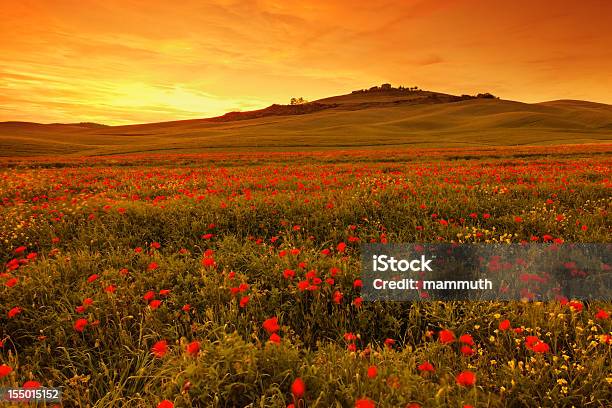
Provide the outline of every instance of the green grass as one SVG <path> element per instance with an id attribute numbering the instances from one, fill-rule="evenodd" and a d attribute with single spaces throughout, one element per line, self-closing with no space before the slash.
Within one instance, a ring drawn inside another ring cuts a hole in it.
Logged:
<path id="1" fill-rule="evenodd" d="M 0 279 L 0 361 L 14 370 L 0 381 L 0 386 L 19 386 L 29 379 L 64 388 L 65 406 L 118 407 L 153 407 L 166 398 L 178 407 L 285 407 L 294 401 L 290 385 L 299 376 L 307 386 L 302 407 L 352 407 L 359 398 L 370 398 L 380 407 L 404 407 L 413 402 L 428 407 L 496 406 L 605 407 L 612 397 L 610 372 L 612 353 L 605 336 L 612 335 L 612 320 L 595 318 L 599 308 L 612 312 L 611 302 L 588 302 L 580 312 L 560 303 L 482 302 L 353 303 L 360 294 L 353 281 L 359 277 L 359 243 L 386 240 L 390 242 L 521 242 L 548 235 L 566 242 L 610 242 L 610 150 L 572 147 L 451 151 L 334 152 L 305 155 L 208 155 L 17 161 L 0 173 L 0 218 L 0 262 L 35 252 L 38 256 Z M 475 355 L 462 356 L 459 341 L 442 345 L 437 336 L 442 328 L 473 336 Z M 262 323 L 270 317 L 278 317 L 280 344 L 271 344 Z M 297 285 L 312 269 L 323 281 L 316 291 L 301 291 Z M 524 346 L 528 335 L 537 336 L 550 346 L 550 352 L 536 353 Z M 467 388 L 456 384 L 456 374 L 466 370 L 476 373 L 476 385 Z M 151 346 L 161 339 L 168 341 L 168 352 L 162 359 L 151 355 Z M 151 289 L 162 304 L 154 310 L 143 297 Z M 186 345 L 194 340 L 202 343 L 196 357 L 187 354 Z M 499 330 L 499 323 L 506 319 L 521 332 Z M 436 372 L 428 374 L 417 369 L 426 360 L 433 364 Z M 79 317 L 89 321 L 82 334 L 73 328 Z M 17 305 L 24 310 L 11 319 L 6 313 Z M 76 311 L 87 297 L 94 301 L 85 311 Z M 296 271 L 293 281 L 282 277 L 285 268 Z M 379 369 L 376 378 L 366 376 L 370 365 Z M 10 276 L 19 278 L 15 287 L 4 286 Z M 336 251 L 338 242 L 348 243 L 346 253 Z M 231 294 L 242 282 L 249 285 L 242 292 Z M 333 284 L 324 281 L 332 276 L 332 268 L 337 268 Z M 336 290 L 343 296 L 339 304 L 333 300 Z M 238 303 L 246 295 L 250 299 L 245 308 Z M 213 257 L 216 265 L 203 264 L 203 259 Z M 345 333 L 355 333 L 356 340 L 345 340 Z M 384 344 L 388 337 L 396 341 L 392 348 Z M 114 294 L 104 290 L 114 284 Z"/>

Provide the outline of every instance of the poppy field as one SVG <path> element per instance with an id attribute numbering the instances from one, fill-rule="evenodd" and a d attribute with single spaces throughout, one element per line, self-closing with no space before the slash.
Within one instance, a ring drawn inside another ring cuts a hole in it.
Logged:
<path id="1" fill-rule="evenodd" d="M 611 243 L 612 144 L 593 145 L 451 149 L 411 149 L 357 151 L 225 153 L 0 159 L 0 387 L 62 387 L 64 407 L 460 407 L 606 407 L 612 399 L 612 302 L 563 299 L 553 302 L 364 302 L 360 295 L 360 244 L 372 242 L 405 243 L 561 242 Z"/>

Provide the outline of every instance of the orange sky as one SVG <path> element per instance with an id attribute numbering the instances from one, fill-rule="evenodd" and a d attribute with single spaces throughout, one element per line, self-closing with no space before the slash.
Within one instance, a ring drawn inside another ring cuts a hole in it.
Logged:
<path id="1" fill-rule="evenodd" d="M 214 116 L 228 111 L 259 108 L 274 103 L 287 103 L 291 96 L 302 96 L 310 100 L 386 82 L 457 94 L 489 91 L 504 98 L 530 102 L 570 98 L 612 103 L 612 1 L 478 0 L 324 1 L 263 0 L 259 1 L 125 0 L 0 0 L 0 120 L 55 122 L 93 121 L 109 124 L 146 122 Z"/>

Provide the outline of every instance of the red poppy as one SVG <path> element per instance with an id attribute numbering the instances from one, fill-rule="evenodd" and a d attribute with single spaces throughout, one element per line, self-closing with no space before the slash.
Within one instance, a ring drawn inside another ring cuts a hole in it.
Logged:
<path id="1" fill-rule="evenodd" d="M 372 379 L 376 377 L 378 373 L 377 367 L 375 366 L 370 366 L 369 368 L 368 366 L 367 374 L 368 378 Z"/>
<path id="2" fill-rule="evenodd" d="M 464 335 L 460 336 L 459 341 L 462 343 L 470 345 L 474 345 L 474 342 L 472 336 L 468 334 L 462 334 Z"/>
<path id="3" fill-rule="evenodd" d="M 215 266 L 215 262 L 214 258 L 210 257 L 204 257 L 201 262 L 203 266 L 207 267 L 211 267 Z"/>
<path id="4" fill-rule="evenodd" d="M 541 341 L 539 341 L 533 345 L 531 349 L 535 352 L 538 353 L 545 353 L 549 352 L 550 348 L 547 344 Z"/>
<path id="5" fill-rule="evenodd" d="M 337 248 L 336 248 L 339 253 L 343 253 L 344 252 L 346 248 L 346 244 L 344 242 L 340 242 L 337 246 Z"/>
<path id="6" fill-rule="evenodd" d="M 610 317 L 609 313 L 602 309 L 599 309 L 595 316 L 596 319 L 604 320 L 609 318 Z"/>
<path id="7" fill-rule="evenodd" d="M 77 331 L 82 333 L 87 325 L 88 325 L 88 323 L 87 319 L 80 318 L 82 319 L 78 319 L 74 324 L 74 329 Z"/>
<path id="8" fill-rule="evenodd" d="M 186 346 L 186 350 L 189 355 L 193 356 L 197 356 L 200 350 L 200 342 L 196 341 L 193 341 Z"/>
<path id="9" fill-rule="evenodd" d="M 498 326 L 498 327 L 500 331 L 504 331 L 509 329 L 511 328 L 511 324 L 509 320 L 507 319 L 502 321 L 501 321 Z"/>
<path id="10" fill-rule="evenodd" d="M 474 350 L 469 346 L 467 345 L 465 345 L 460 348 L 461 353 L 466 356 L 470 356 L 474 354 Z"/>
<path id="11" fill-rule="evenodd" d="M 474 385 L 476 381 L 476 376 L 473 372 L 469 371 L 463 371 L 457 375 L 456 380 L 457 384 L 461 386 L 468 387 L 474 386 Z"/>
<path id="12" fill-rule="evenodd" d="M 549 345 L 541 341 L 538 337 L 534 336 L 527 336 L 525 340 L 525 344 L 528 349 L 538 353 L 544 353 L 549 351 Z"/>
<path id="13" fill-rule="evenodd" d="M 583 304 L 581 302 L 577 301 L 571 301 L 567 303 L 569 304 L 568 305 L 572 311 L 580 312 L 583 308 Z"/>
<path id="14" fill-rule="evenodd" d="M 22 308 L 18 307 L 13 307 L 8 313 L 8 318 L 12 318 L 18 314 L 22 312 Z"/>
<path id="15" fill-rule="evenodd" d="M 8 287 L 11 288 L 15 286 L 18 282 L 18 278 L 14 277 L 10 279 L 4 284 Z"/>
<path id="16" fill-rule="evenodd" d="M 151 352 L 155 357 L 160 358 L 164 357 L 168 350 L 167 344 L 167 340 L 160 340 L 153 345 L 151 349 Z"/>
<path id="17" fill-rule="evenodd" d="M 280 329 L 280 327 L 278 324 L 278 319 L 277 317 L 273 317 L 268 319 L 263 322 L 262 327 L 270 334 L 274 333 Z"/>
<path id="18" fill-rule="evenodd" d="M 23 383 L 22 388 L 36 389 L 41 387 L 41 383 L 37 381 L 31 380 Z"/>
<path id="19" fill-rule="evenodd" d="M 304 381 L 299 377 L 294 380 L 294 381 L 291 386 L 291 391 L 293 395 L 296 399 L 300 399 L 303 398 L 304 394 L 305 394 L 306 388 Z"/>
<path id="20" fill-rule="evenodd" d="M 153 300 L 149 303 L 149 307 L 153 310 L 157 310 L 162 303 L 162 301 L 160 300 Z"/>
<path id="21" fill-rule="evenodd" d="M 241 308 L 245 308 L 249 302 L 250 299 L 249 296 L 245 296 L 243 297 L 242 297 L 239 303 L 239 305 Z"/>
<path id="22" fill-rule="evenodd" d="M 87 282 L 90 283 L 91 283 L 98 279 L 99 277 L 99 275 L 97 274 L 93 274 L 91 275 L 87 278 Z"/>
<path id="23" fill-rule="evenodd" d="M 447 344 L 452 342 L 455 340 L 455 336 L 453 332 L 449 330 L 443 329 L 445 330 L 441 330 L 438 334 L 439 341 L 444 344 Z"/>
<path id="24" fill-rule="evenodd" d="M 375 403 L 371 400 L 366 398 L 362 398 L 355 401 L 355 408 L 375 408 Z"/>
<path id="25" fill-rule="evenodd" d="M 174 405 L 171 401 L 167 400 L 162 400 L 157 406 L 157 408 L 174 408 Z"/>
<path id="26" fill-rule="evenodd" d="M 4 377 L 9 375 L 13 370 L 10 366 L 3 364 L 1 365 L 0 366 L 0 378 Z"/>
<path id="27" fill-rule="evenodd" d="M 276 333 L 272 333 L 269 338 L 270 343 L 279 344 L 281 343 L 281 337 Z"/>
<path id="28" fill-rule="evenodd" d="M 424 372 L 434 372 L 435 370 L 434 366 L 429 362 L 427 361 L 422 363 L 417 367 L 419 371 Z"/>

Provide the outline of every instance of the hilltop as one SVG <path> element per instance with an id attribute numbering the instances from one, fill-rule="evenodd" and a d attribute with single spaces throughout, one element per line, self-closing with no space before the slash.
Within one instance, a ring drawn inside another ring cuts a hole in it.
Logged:
<path id="1" fill-rule="evenodd" d="M 0 122 L 0 156 L 70 155 L 90 155 L 172 151 L 177 152 L 193 152 L 217 150 L 304 150 L 338 148 L 500 146 L 611 142 L 612 138 L 612 105 L 584 101 L 562 100 L 531 104 L 500 99 L 486 93 L 475 95 L 454 95 L 411 88 L 396 88 L 386 85 L 293 105 L 275 104 L 263 109 L 245 112 L 231 112 L 218 117 L 121 126 L 107 126 L 89 123 L 61 124 L 41 124 L 22 122 Z"/>

